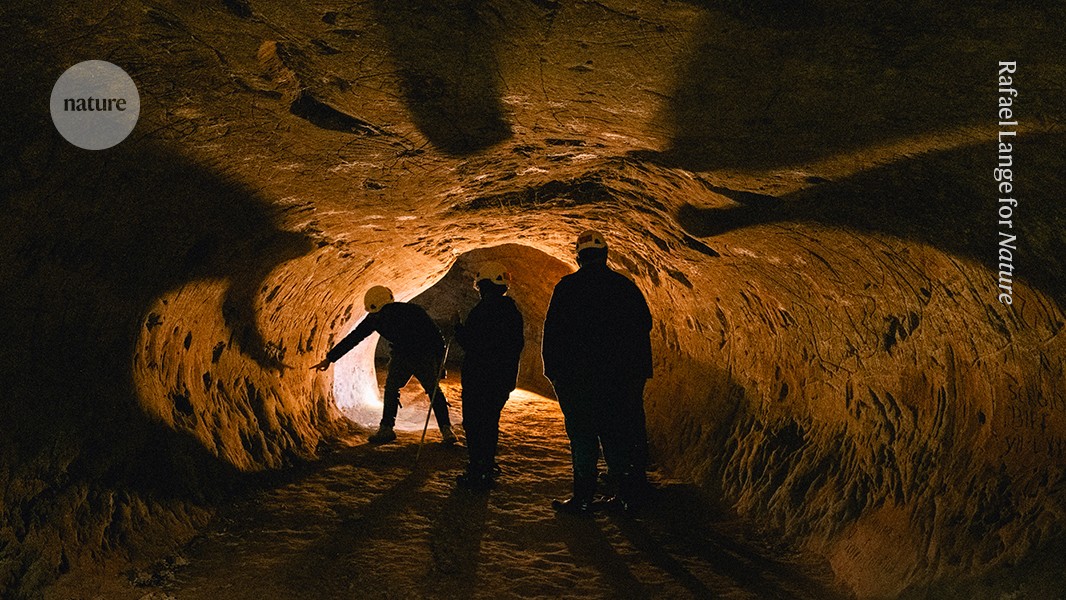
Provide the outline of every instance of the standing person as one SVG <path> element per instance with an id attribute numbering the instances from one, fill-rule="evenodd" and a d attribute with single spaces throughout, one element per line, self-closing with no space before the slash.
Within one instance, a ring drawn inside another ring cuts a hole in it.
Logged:
<path id="1" fill-rule="evenodd" d="M 496 456 L 501 412 L 511 391 L 516 387 L 520 356 L 524 344 L 523 319 L 514 300 L 506 295 L 510 276 L 504 266 L 496 262 L 488 262 L 480 266 L 475 278 L 475 286 L 482 297 L 468 315 L 466 322 L 457 326 L 455 339 L 463 347 L 465 354 L 462 369 L 462 404 L 463 424 L 469 456 L 469 463 L 464 473 L 457 478 L 461 486 L 477 489 L 487 489 L 493 485 L 496 472 Z"/>
<path id="2" fill-rule="evenodd" d="M 647 445 L 642 392 L 652 373 L 650 334 L 652 322 L 648 304 L 633 281 L 607 267 L 608 248 L 603 236 L 595 231 L 586 231 L 577 238 L 576 249 L 579 270 L 562 278 L 554 290 L 546 316 L 543 337 L 543 356 L 546 376 L 552 381 L 564 415 L 566 431 L 570 440 L 573 468 L 573 496 L 565 501 L 552 501 L 555 509 L 583 515 L 592 510 L 597 481 L 597 466 L 601 444 L 610 479 L 617 484 L 617 501 L 627 510 L 633 507 L 646 482 Z"/>
<path id="3" fill-rule="evenodd" d="M 325 359 L 312 368 L 323 371 L 375 331 L 391 343 L 391 358 L 385 384 L 383 414 L 378 431 L 369 437 L 370 443 L 385 443 L 396 439 L 394 425 L 400 402 L 400 389 L 407 384 L 412 376 L 416 377 L 430 398 L 443 443 L 452 444 L 457 441 L 451 427 L 446 398 L 439 386 L 442 363 L 445 353 L 445 344 L 439 329 L 422 307 L 411 303 L 395 302 L 391 290 L 383 286 L 374 286 L 365 294 L 364 304 L 368 314 L 355 328 L 328 352 Z"/>

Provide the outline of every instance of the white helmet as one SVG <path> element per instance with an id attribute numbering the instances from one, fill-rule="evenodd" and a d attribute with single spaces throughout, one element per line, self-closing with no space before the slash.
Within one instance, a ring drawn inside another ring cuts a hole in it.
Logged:
<path id="1" fill-rule="evenodd" d="M 585 249 L 596 248 L 606 249 L 607 245 L 603 236 L 598 232 L 594 230 L 586 230 L 578 236 L 576 244 L 576 252 L 579 253 Z"/>
<path id="2" fill-rule="evenodd" d="M 475 287 L 481 280 L 486 280 L 494 284 L 505 286 L 511 281 L 511 277 L 505 266 L 495 261 L 491 261 L 480 265 L 474 279 Z"/>
<path id="3" fill-rule="evenodd" d="M 389 288 L 382 286 L 374 286 L 367 291 L 364 297 L 364 306 L 368 313 L 377 313 L 384 305 L 394 302 L 394 297 L 392 292 Z"/>

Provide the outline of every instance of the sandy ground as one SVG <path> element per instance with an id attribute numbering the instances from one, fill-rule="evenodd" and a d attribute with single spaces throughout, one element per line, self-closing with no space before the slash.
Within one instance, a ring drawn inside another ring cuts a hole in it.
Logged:
<path id="1" fill-rule="evenodd" d="M 840 597 L 825 566 L 805 563 L 754 535 L 742 522 L 710 513 L 710 504 L 695 487 L 655 477 L 658 489 L 651 505 L 634 519 L 602 513 L 591 519 L 555 514 L 549 500 L 568 494 L 569 452 L 557 403 L 541 396 L 518 390 L 504 410 L 499 461 L 504 472 L 494 491 L 476 493 L 456 487 L 455 478 L 465 464 L 465 448 L 441 446 L 438 432 L 431 430 L 417 463 L 419 432 L 402 432 L 395 443 L 373 447 L 362 436 L 344 440 L 333 452 L 275 487 L 257 492 L 222 510 L 212 526 L 179 553 L 147 569 L 67 584 L 49 594 L 54 598 L 125 598 L 148 600 L 331 598 L 692 598 L 822 599 Z M 405 388 L 405 412 L 425 414 L 426 403 L 414 401 L 415 385 Z M 450 380 L 444 385 L 458 415 L 458 389 Z"/>

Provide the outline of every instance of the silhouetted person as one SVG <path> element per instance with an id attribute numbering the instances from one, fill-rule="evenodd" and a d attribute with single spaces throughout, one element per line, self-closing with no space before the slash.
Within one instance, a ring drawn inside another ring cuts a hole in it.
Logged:
<path id="1" fill-rule="evenodd" d="M 564 415 L 573 460 L 573 495 L 569 500 L 552 502 L 555 509 L 576 513 L 591 511 L 597 483 L 597 466 L 601 443 L 610 481 L 617 484 L 617 498 L 622 507 L 630 509 L 646 486 L 647 446 L 643 394 L 646 380 L 652 376 L 652 361 L 650 345 L 651 315 L 642 293 L 632 281 L 607 267 L 607 244 L 597 231 L 586 231 L 578 237 L 576 247 L 579 270 L 562 278 L 554 290 L 546 316 L 543 338 L 543 356 L 546 376 L 552 381 Z"/>
<path id="2" fill-rule="evenodd" d="M 383 414 L 378 431 L 368 438 L 371 443 L 385 443 L 395 439 L 394 425 L 399 406 L 400 390 L 414 375 L 429 395 L 444 444 L 454 443 L 456 438 L 451 428 L 446 399 L 438 384 L 445 352 L 445 345 L 440 330 L 422 307 L 411 303 L 395 302 L 391 290 L 382 286 L 375 286 L 366 293 L 364 303 L 368 314 L 352 331 L 329 351 L 325 359 L 313 367 L 323 371 L 375 331 L 391 343 L 391 358 L 385 384 Z"/>
<path id="3" fill-rule="evenodd" d="M 497 469 L 495 460 L 496 456 L 501 412 L 511 391 L 516 387 L 520 356 L 524 345 L 523 320 L 514 300 L 505 295 L 510 277 L 503 265 L 491 261 L 481 266 L 475 278 L 475 284 L 482 298 L 470 312 L 465 323 L 457 326 L 455 339 L 463 347 L 465 354 L 462 369 L 462 402 L 463 424 L 469 456 L 469 463 L 465 473 L 459 476 L 458 482 L 465 487 L 484 489 L 492 486 Z"/>

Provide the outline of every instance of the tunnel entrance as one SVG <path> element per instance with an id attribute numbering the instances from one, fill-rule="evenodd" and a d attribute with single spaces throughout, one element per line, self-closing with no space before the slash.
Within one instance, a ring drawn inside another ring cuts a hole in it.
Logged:
<path id="1" fill-rule="evenodd" d="M 465 252 L 458 257 L 443 277 L 430 287 L 412 297 L 409 290 L 393 289 L 398 300 L 406 300 L 424 307 L 440 328 L 447 340 L 451 338 L 457 314 L 464 319 L 479 299 L 472 279 L 479 265 L 490 260 L 507 266 L 513 277 L 509 292 L 523 314 L 525 343 L 520 363 L 518 388 L 554 398 L 550 382 L 544 377 L 540 351 L 544 316 L 554 287 L 561 277 L 573 271 L 573 267 L 533 247 L 517 244 L 505 244 Z M 348 418 L 362 425 L 375 426 L 381 418 L 382 395 L 389 354 L 389 343 L 376 335 L 352 351 L 336 364 L 333 386 L 335 402 Z M 397 417 L 396 429 L 415 430 L 423 427 L 428 409 L 428 400 L 417 381 L 413 378 L 401 392 L 401 409 Z M 459 371 L 463 356 L 458 344 L 451 344 L 447 361 L 448 381 L 442 386 L 452 405 L 453 423 L 461 422 L 459 399 Z M 436 427 L 432 418 L 429 426 Z"/>

